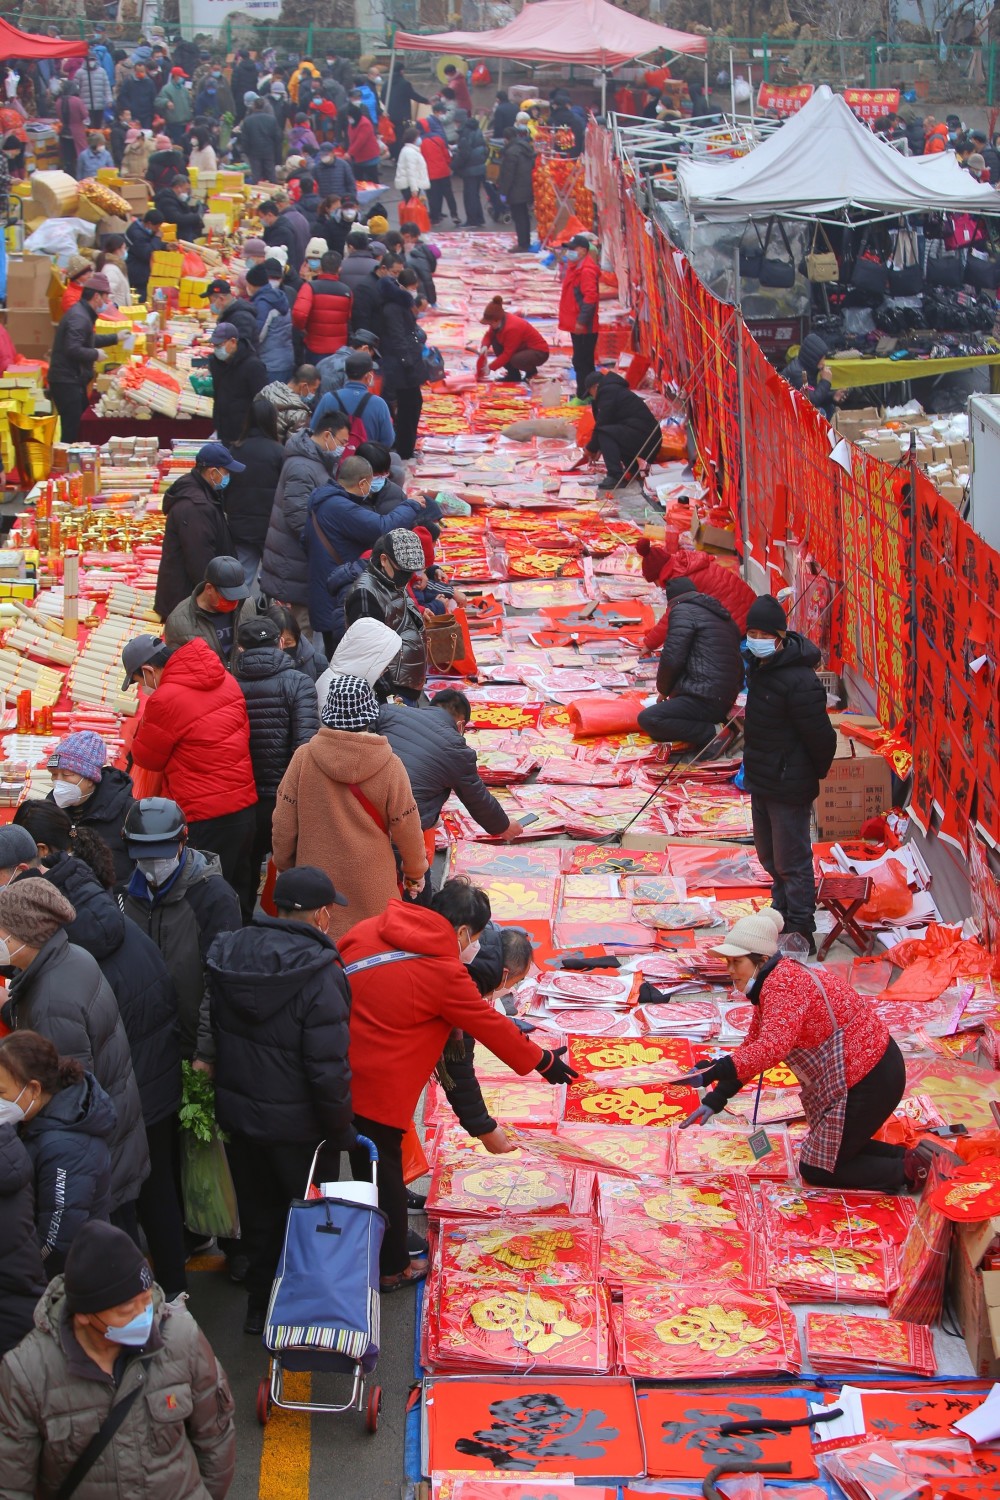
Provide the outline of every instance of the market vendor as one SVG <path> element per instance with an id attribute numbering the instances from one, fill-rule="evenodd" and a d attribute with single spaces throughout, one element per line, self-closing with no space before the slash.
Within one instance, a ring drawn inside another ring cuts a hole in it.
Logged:
<path id="1" fill-rule="evenodd" d="M 614 372 L 604 373 L 595 370 L 586 378 L 585 391 L 592 399 L 594 432 L 586 447 L 591 455 L 602 454 L 607 476 L 599 483 L 599 488 L 613 490 L 634 479 L 639 459 L 651 461 L 657 456 L 662 442 L 662 434 L 658 421 L 645 401 L 630 389 L 626 381 Z"/>
<path id="2" fill-rule="evenodd" d="M 711 1088 L 680 1128 L 708 1123 L 748 1081 L 785 1061 L 799 1079 L 802 1104 L 809 1129 L 798 1160 L 801 1178 L 811 1186 L 883 1192 L 915 1191 L 924 1184 L 935 1148 L 923 1142 L 912 1150 L 873 1139 L 900 1102 L 907 1082 L 903 1055 L 869 998 L 821 967 L 809 967 L 777 950 L 783 919 L 773 907 L 737 921 L 723 942 L 710 950 L 724 958 L 730 979 L 751 1003 L 755 1012 L 743 1044 L 730 1054 L 702 1064 L 678 1081 Z"/>
<path id="3" fill-rule="evenodd" d="M 667 632 L 658 667 L 656 681 L 658 701 L 643 709 L 637 717 L 641 730 L 656 742 L 680 742 L 695 752 L 708 752 L 707 758 L 724 753 L 728 742 L 727 731 L 717 737 L 717 727 L 726 721 L 743 684 L 744 672 L 740 649 L 740 630 L 725 607 L 708 593 L 701 593 L 691 578 L 679 577 L 667 584 L 666 595 L 669 607 Z"/>
<path id="4" fill-rule="evenodd" d="M 796 389 L 801 391 L 813 405 L 825 415 L 828 420 L 832 420 L 835 404 L 839 404 L 846 398 L 846 391 L 833 391 L 830 369 L 826 362 L 829 350 L 826 341 L 818 333 L 808 333 L 794 355 L 785 366 L 783 373 L 786 380 Z"/>
<path id="5" fill-rule="evenodd" d="M 526 319 L 507 311 L 500 296 L 496 294 L 485 307 L 481 321 L 488 326 L 482 344 L 482 350 L 493 355 L 487 367 L 490 372 L 497 372 L 503 367 L 503 379 L 513 382 L 531 378 L 548 359 L 550 352 L 549 346 L 542 334 Z"/>
<path id="6" fill-rule="evenodd" d="M 135 339 L 127 326 L 120 333 L 96 334 L 96 323 L 101 311 L 110 297 L 110 283 L 102 273 L 92 274 L 84 283 L 80 301 L 65 312 L 55 331 L 49 366 L 49 395 L 60 416 L 61 440 L 65 443 L 75 442 L 78 438 L 80 422 L 88 402 L 88 388 L 102 349 L 121 342 L 128 350 L 132 348 Z"/>
<path id="7" fill-rule="evenodd" d="M 201 205 L 192 200 L 190 182 L 188 176 L 177 174 L 170 185 L 156 193 L 155 206 L 163 215 L 165 221 L 176 226 L 178 240 L 194 240 L 203 235 L 204 227 Z"/>

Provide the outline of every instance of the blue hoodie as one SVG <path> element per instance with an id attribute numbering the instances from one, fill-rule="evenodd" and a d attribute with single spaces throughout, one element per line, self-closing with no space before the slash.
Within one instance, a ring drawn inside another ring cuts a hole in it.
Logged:
<path id="1" fill-rule="evenodd" d="M 268 284 L 253 291 L 250 301 L 257 319 L 259 344 L 258 352 L 265 365 L 269 380 L 287 380 L 295 370 L 295 360 L 292 331 L 292 320 L 287 299 L 281 289 Z"/>

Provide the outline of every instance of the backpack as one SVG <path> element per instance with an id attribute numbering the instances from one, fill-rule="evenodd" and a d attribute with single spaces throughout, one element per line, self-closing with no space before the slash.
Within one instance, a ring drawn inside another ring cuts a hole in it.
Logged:
<path id="1" fill-rule="evenodd" d="M 344 449 L 342 459 L 353 455 L 360 445 L 368 441 L 368 435 L 362 419 L 364 411 L 371 398 L 371 392 L 367 392 L 359 402 L 357 407 L 353 413 L 348 413 L 335 390 L 332 394 L 337 407 L 343 414 L 348 415 L 350 424 L 348 441 Z"/>

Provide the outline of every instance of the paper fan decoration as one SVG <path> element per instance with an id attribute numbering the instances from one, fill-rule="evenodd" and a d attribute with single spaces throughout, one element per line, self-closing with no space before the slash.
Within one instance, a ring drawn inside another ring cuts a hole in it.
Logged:
<path id="1" fill-rule="evenodd" d="M 626 1284 L 623 1289 L 623 1348 L 620 1356 L 626 1373 L 638 1379 L 696 1380 L 798 1372 L 802 1364 L 794 1314 L 780 1296 L 773 1292 L 741 1292 L 711 1284 L 671 1288 Z"/>

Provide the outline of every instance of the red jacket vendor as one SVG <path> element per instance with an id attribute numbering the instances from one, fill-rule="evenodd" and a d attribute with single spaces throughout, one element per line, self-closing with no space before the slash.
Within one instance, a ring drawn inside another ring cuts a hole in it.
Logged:
<path id="1" fill-rule="evenodd" d="M 599 299 L 600 281 L 597 263 L 590 254 L 590 241 L 582 234 L 570 239 L 564 250 L 565 271 L 560 295 L 558 325 L 560 330 L 571 334 L 572 363 L 576 379 L 576 397 L 579 402 L 589 398 L 585 382 L 595 368 L 595 356 L 599 330 Z"/>
<path id="2" fill-rule="evenodd" d="M 500 296 L 496 294 L 486 306 L 481 321 L 488 326 L 482 344 L 482 350 L 494 356 L 487 367 L 492 373 L 504 367 L 504 380 L 513 381 L 529 378 L 548 360 L 550 351 L 545 338 L 528 320 L 507 311 Z"/>
<path id="3" fill-rule="evenodd" d="M 382 1290 L 389 1291 L 426 1275 L 426 1259 L 411 1260 L 407 1247 L 407 1206 L 401 1152 L 403 1138 L 420 1097 L 454 1029 L 469 1033 L 521 1076 L 535 1070 L 553 1085 L 567 1082 L 577 1075 L 561 1059 L 565 1048 L 544 1052 L 481 996 L 467 969 L 479 951 L 479 937 L 491 917 L 487 894 L 463 878 L 447 881 L 432 899 L 432 909 L 394 899 L 382 914 L 358 923 L 338 943 L 351 982 L 350 1061 L 355 1128 L 378 1146 L 378 1202 L 389 1221 L 381 1251 Z M 371 1171 L 366 1149 L 350 1154 L 355 1178 L 370 1179 Z"/>
<path id="4" fill-rule="evenodd" d="M 935 1149 L 923 1141 L 914 1151 L 872 1139 L 902 1099 L 907 1079 L 901 1052 L 869 1000 L 822 967 L 811 968 L 778 952 L 778 938 L 784 923 L 778 911 L 768 908 L 739 920 L 714 951 L 724 957 L 730 977 L 757 1010 L 742 1045 L 731 1054 L 699 1067 L 685 1079 L 697 1086 L 715 1085 L 680 1128 L 707 1123 L 750 1080 L 785 1060 L 798 1078 L 809 1131 L 800 1154 L 800 1177 L 812 1186 L 887 1192 L 920 1189 Z"/>

